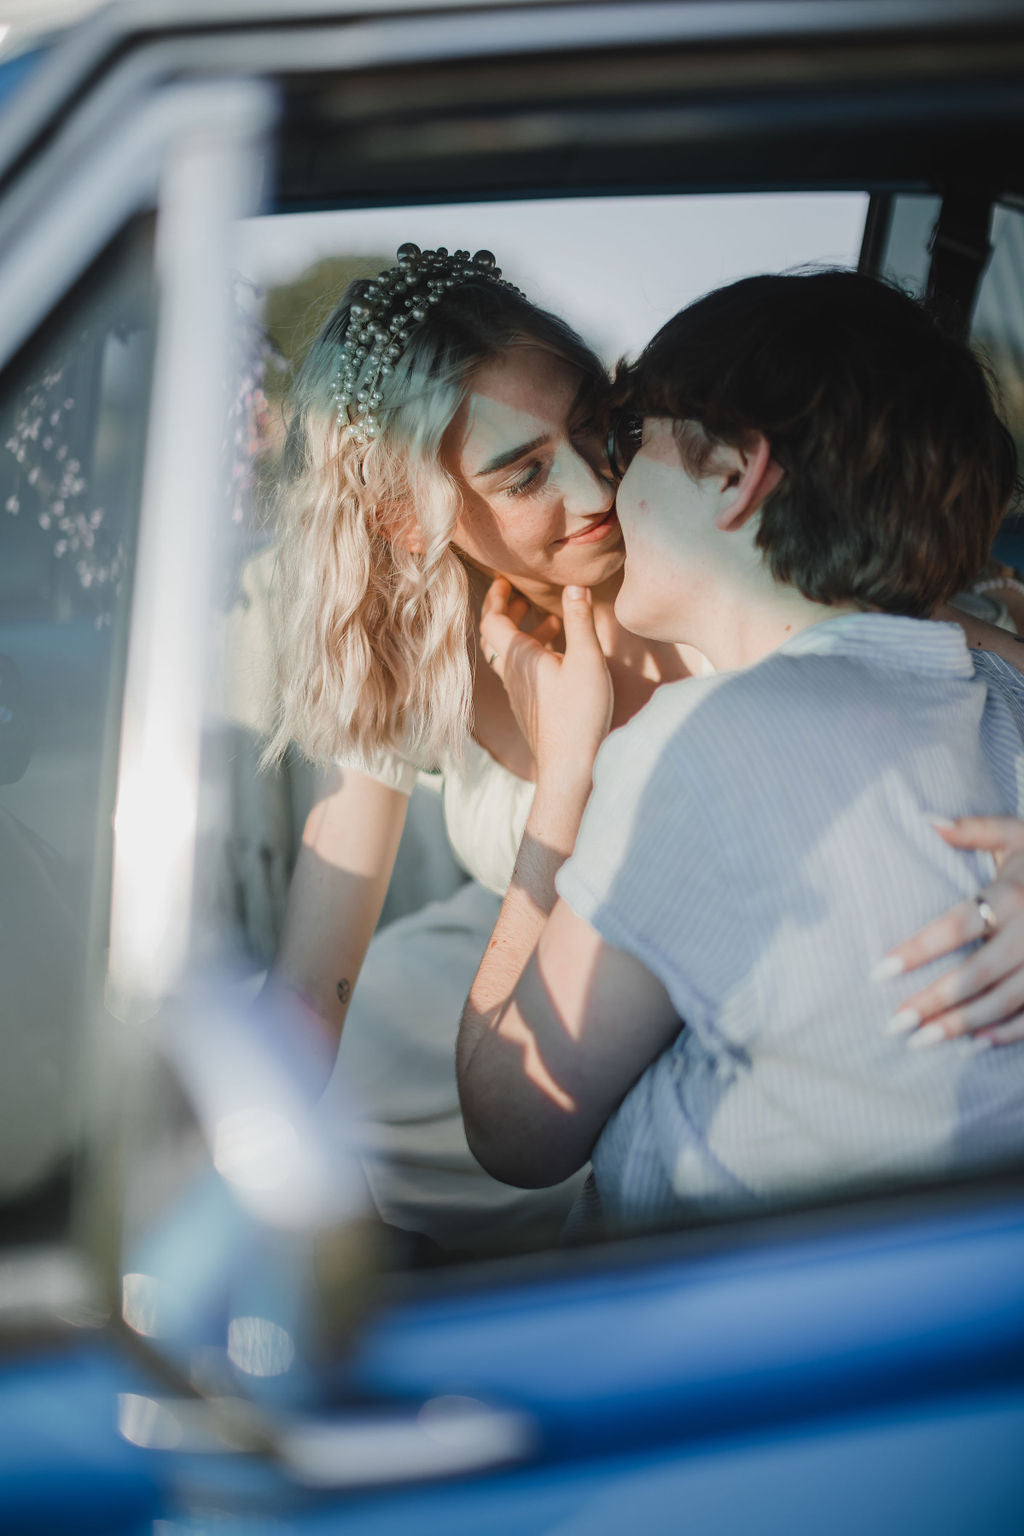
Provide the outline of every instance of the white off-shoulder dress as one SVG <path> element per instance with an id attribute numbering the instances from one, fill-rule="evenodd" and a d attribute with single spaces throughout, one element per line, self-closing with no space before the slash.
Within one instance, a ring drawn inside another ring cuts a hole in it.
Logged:
<path id="1" fill-rule="evenodd" d="M 447 899 L 436 901 L 380 930 L 370 945 L 345 1022 L 335 1069 L 321 1104 L 322 1112 L 331 1114 L 333 1102 L 359 1112 L 358 1149 L 374 1201 L 384 1220 L 397 1227 L 426 1235 L 446 1249 L 482 1250 L 551 1238 L 559 1231 L 585 1175 L 545 1190 L 519 1190 L 493 1180 L 478 1166 L 466 1143 L 456 1089 L 455 1044 L 461 1010 L 509 884 L 535 786 L 507 770 L 473 739 L 468 739 L 463 761 L 449 764 L 441 774 L 423 775 L 415 763 L 391 753 L 368 762 L 352 757 L 338 761 L 341 768 L 356 768 L 408 794 L 424 778 L 440 792 L 447 835 L 453 852 L 469 878 Z"/>

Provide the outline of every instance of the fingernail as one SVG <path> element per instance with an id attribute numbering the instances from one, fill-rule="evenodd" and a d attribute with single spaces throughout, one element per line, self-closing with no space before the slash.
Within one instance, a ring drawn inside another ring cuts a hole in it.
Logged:
<path id="1" fill-rule="evenodd" d="M 903 973 L 905 966 L 903 959 L 899 955 L 892 954 L 886 956 L 872 967 L 869 973 L 869 980 L 873 982 L 880 982 L 890 979 Z"/>
<path id="2" fill-rule="evenodd" d="M 891 1035 L 900 1035 L 917 1028 L 921 1022 L 920 1014 L 916 1010 L 908 1008 L 899 1011 L 886 1022 L 885 1033 Z"/>
<path id="3" fill-rule="evenodd" d="M 585 595 L 585 589 L 581 586 L 571 585 L 564 588 L 564 596 L 571 600 L 581 600 Z"/>
<path id="4" fill-rule="evenodd" d="M 930 1047 L 946 1039 L 945 1031 L 940 1024 L 935 1023 L 927 1025 L 911 1034 L 907 1041 L 907 1048 L 919 1049 Z"/>
<path id="5" fill-rule="evenodd" d="M 952 830 L 956 824 L 954 820 L 942 816 L 934 815 L 930 815 L 928 819 L 933 827 L 940 831 L 945 830 Z"/>
<path id="6" fill-rule="evenodd" d="M 972 1055 L 991 1049 L 995 1042 L 991 1036 L 983 1035 L 973 1036 L 970 1047 Z"/>

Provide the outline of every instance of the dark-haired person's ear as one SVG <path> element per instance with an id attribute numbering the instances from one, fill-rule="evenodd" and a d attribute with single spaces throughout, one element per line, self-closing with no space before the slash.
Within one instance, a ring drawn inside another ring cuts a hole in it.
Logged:
<path id="1" fill-rule="evenodd" d="M 772 457 L 770 442 L 762 433 L 754 432 L 747 437 L 742 446 L 728 448 L 729 467 L 724 471 L 725 502 L 714 518 L 715 526 L 724 531 L 731 531 L 740 527 L 757 512 L 782 479 L 784 471 Z"/>

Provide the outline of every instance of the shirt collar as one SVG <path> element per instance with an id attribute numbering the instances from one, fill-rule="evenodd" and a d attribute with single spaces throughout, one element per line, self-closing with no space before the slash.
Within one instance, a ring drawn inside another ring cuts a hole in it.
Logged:
<path id="1" fill-rule="evenodd" d="M 974 665 L 964 632 L 956 622 L 917 619 L 882 613 L 856 613 L 837 616 L 804 629 L 778 647 L 775 654 L 794 655 L 839 655 L 879 665 L 900 667 L 920 673 L 969 678 L 974 676 Z"/>

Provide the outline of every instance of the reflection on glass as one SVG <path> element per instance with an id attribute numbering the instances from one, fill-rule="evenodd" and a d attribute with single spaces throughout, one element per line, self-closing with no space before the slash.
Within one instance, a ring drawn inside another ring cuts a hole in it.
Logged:
<path id="1" fill-rule="evenodd" d="M 0 1033 L 4 1062 L 0 1091 L 0 1202 L 8 1201 L 5 1237 L 52 1235 L 63 1226 L 67 1175 L 80 1120 L 81 1032 L 95 977 L 90 964 L 102 954 L 110 837 L 111 769 L 118 728 L 116 704 L 145 427 L 151 346 L 150 323 L 151 231 L 141 224 L 107 253 L 83 287 L 0 380 Z"/>
<path id="2" fill-rule="evenodd" d="M 158 1450 L 171 1450 L 181 1445 L 183 1438 L 183 1428 L 178 1418 L 167 1405 L 145 1396 L 134 1394 L 119 1394 L 117 1412 L 118 1431 L 129 1442 L 143 1448 Z"/>
<path id="3" fill-rule="evenodd" d="M 265 1318 L 259 1317 L 239 1317 L 232 1320 L 228 1328 L 227 1351 L 229 1358 L 237 1368 L 252 1376 L 267 1377 L 281 1375 L 290 1368 L 295 1357 L 295 1345 L 290 1335 L 285 1329 Z"/>
<path id="4" fill-rule="evenodd" d="M 136 1332 L 147 1337 L 158 1335 L 160 1329 L 158 1320 L 159 1286 L 155 1276 L 139 1273 L 126 1273 L 122 1279 L 122 1316 L 126 1324 Z"/>

